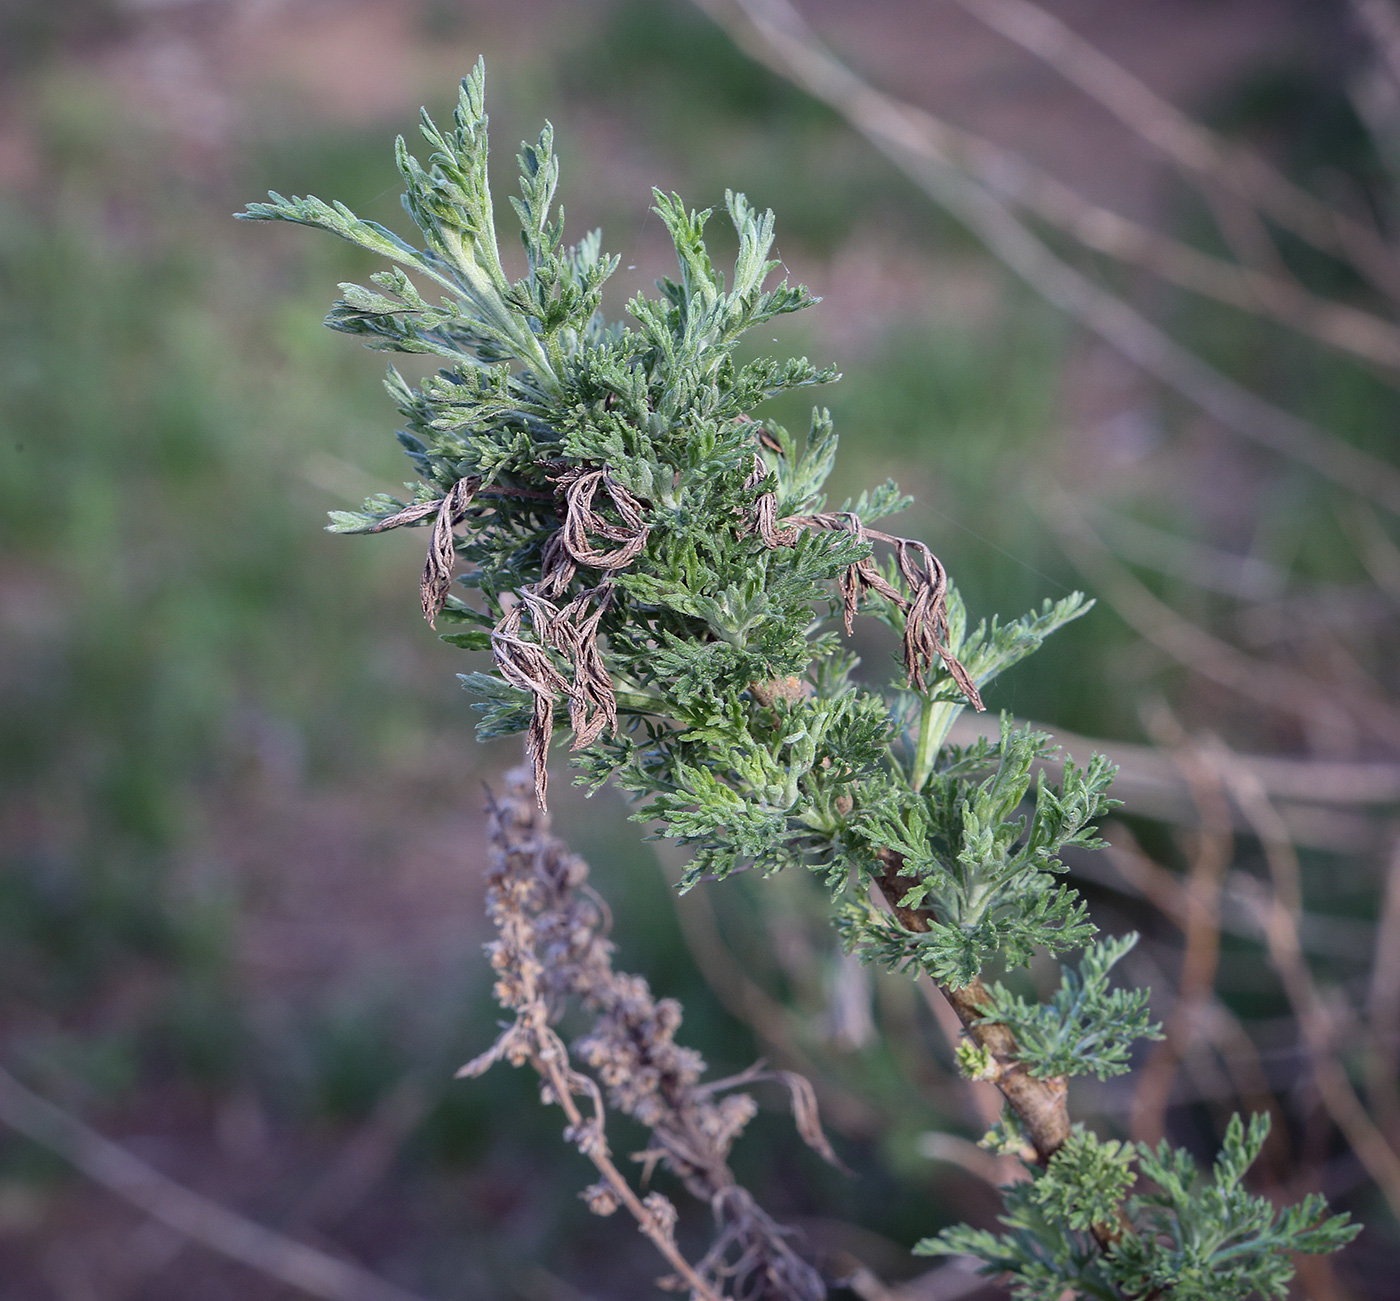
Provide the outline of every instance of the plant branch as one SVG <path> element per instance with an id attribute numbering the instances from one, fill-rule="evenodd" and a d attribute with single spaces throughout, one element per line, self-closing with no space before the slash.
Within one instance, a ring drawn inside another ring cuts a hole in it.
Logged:
<path id="1" fill-rule="evenodd" d="M 962 988 L 939 987 L 958 1015 L 969 1037 L 981 1048 L 991 1054 L 999 1069 L 993 1080 L 1022 1123 L 1041 1163 L 1047 1163 L 1070 1135 L 1066 1082 L 1062 1079 L 1036 1080 L 1023 1066 L 1014 1034 L 1003 1024 L 981 1020 L 989 997 L 979 978 Z M 892 913 L 906 930 L 916 934 L 928 932 L 932 918 L 927 909 L 907 907 L 900 902 L 918 882 L 903 874 L 904 858 L 896 852 L 887 850 L 880 853 L 882 870 L 875 880 Z"/>
<path id="2" fill-rule="evenodd" d="M 1042 781 L 1051 738 L 1002 718 L 998 736 L 946 746 L 953 718 L 983 687 L 1089 608 L 1077 591 L 1012 620 L 973 620 L 942 564 L 924 544 L 867 527 L 908 503 L 891 481 L 833 513 L 822 494 L 837 447 L 830 415 L 818 408 L 803 439 L 751 413 L 776 394 L 834 378 L 801 359 L 733 357 L 743 331 L 812 301 L 800 286 L 767 287 L 774 220 L 731 192 L 725 204 L 739 241 L 732 279 L 716 270 L 702 234 L 709 215 L 658 191 L 655 209 L 674 242 L 681 276 L 627 305 L 636 326 L 607 326 L 599 313 L 602 283 L 617 265 L 592 236 L 563 251 L 561 223 L 546 220 L 556 171 L 549 128 L 522 155 L 521 220 L 532 274 L 500 297 L 501 322 L 483 308 L 450 323 L 425 306 L 399 270 L 373 277 L 393 298 L 348 285 L 330 323 L 388 347 L 464 358 L 413 390 L 394 372 L 388 385 L 409 428 L 400 437 L 421 481 L 408 508 L 382 496 L 334 519 L 340 532 L 435 521 L 423 603 L 434 614 L 463 559 L 481 607 L 454 602 L 450 616 L 474 627 L 447 640 L 493 653 L 494 671 L 462 675 L 483 710 L 482 737 L 526 733 L 534 773 L 517 771 L 492 809 L 493 856 L 487 891 L 497 998 L 515 1019 L 463 1075 L 503 1060 L 532 1065 L 569 1121 L 565 1134 L 602 1176 L 583 1195 L 597 1214 L 626 1206 L 697 1300 L 818 1301 L 824 1284 L 732 1177 L 727 1153 L 757 1107 L 745 1087 L 769 1080 L 786 1087 L 800 1136 L 833 1162 L 806 1079 L 759 1068 L 707 1084 L 700 1056 L 675 1044 L 680 1006 L 612 967 L 606 904 L 586 885 L 587 866 L 549 833 L 543 810 L 548 746 L 563 701 L 584 781 L 614 783 L 645 801 L 633 817 L 694 848 L 681 888 L 752 869 L 821 872 L 848 952 L 941 983 L 962 1074 L 996 1084 L 1007 1104 L 994 1143 L 1013 1152 L 1029 1142 L 1040 1165 L 1004 1192 L 1011 1238 L 957 1226 L 919 1244 L 925 1254 L 971 1254 L 1040 1295 L 1160 1296 L 1175 1279 L 1208 1277 L 1223 1298 L 1282 1292 L 1294 1270 L 1284 1251 L 1334 1251 L 1356 1232 L 1317 1197 L 1281 1213 L 1239 1186 L 1266 1139 L 1266 1121 L 1229 1123 L 1210 1195 L 1198 1191 L 1189 1154 L 1107 1141 L 1068 1120 L 1067 1078 L 1128 1071 L 1132 1041 L 1155 1037 L 1146 990 L 1114 987 L 1109 972 L 1139 937 L 1095 940 L 1087 903 L 1064 878 L 1067 851 L 1094 848 L 1114 771 L 1102 754 Z M 869 90 L 813 43 L 783 0 L 742 0 L 756 23 L 775 14 L 795 65 L 896 161 L 1044 292 L 1159 372 L 1194 382 L 1199 397 L 1254 438 L 1400 504 L 1400 477 L 1237 388 L 1054 257 L 997 197 L 929 144 L 920 115 Z M 435 249 L 489 221 L 481 65 L 461 93 L 451 145 L 425 117 L 429 140 L 444 145 L 427 174 L 400 148 L 413 216 Z M 650 1131 L 643 1167 L 663 1166 L 714 1210 L 718 1235 L 693 1265 L 675 1247 L 676 1208 L 658 1191 L 641 1198 L 616 1170 L 604 1131 L 607 1106 Z M 879 691 L 856 681 L 833 616 L 851 633 L 858 613 L 874 615 L 903 638 L 904 682 Z M 400 244 L 339 206 L 272 198 L 247 215 L 319 224 L 393 257 Z M 1081 948 L 1048 1000 L 1030 1001 L 981 978 L 993 962 L 1012 968 Z M 548 339 L 557 385 L 546 394 L 503 367 L 511 321 Z M 573 1004 L 593 1020 L 570 1054 L 552 1026 Z M 1187 953 L 1196 985 L 1208 988 L 1213 949 L 1197 934 Z M 533 494 L 477 507 L 475 491 L 499 482 Z M 1136 1166 L 1162 1194 L 1131 1195 Z M 1347 704 L 1371 706 L 1367 687 L 1351 684 Z M 646 712 L 618 709 L 616 681 Z M 742 1004 L 770 1011 L 741 978 Z M 1372 729 L 1400 716 L 1375 707 Z M 554 488 L 554 510 L 532 503 Z"/>

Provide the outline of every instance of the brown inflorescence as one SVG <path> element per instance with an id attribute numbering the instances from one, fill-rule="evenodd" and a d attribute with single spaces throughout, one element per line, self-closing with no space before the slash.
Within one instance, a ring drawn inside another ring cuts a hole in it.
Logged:
<path id="1" fill-rule="evenodd" d="M 836 1161 L 818 1124 L 811 1087 L 801 1076 L 755 1068 L 728 1079 L 702 1084 L 706 1064 L 699 1054 L 674 1042 L 683 1014 L 675 999 L 654 999 L 645 978 L 613 970 L 607 905 L 588 884 L 588 865 L 550 833 L 547 816 L 534 799 L 534 772 L 524 767 L 512 770 L 491 806 L 492 865 L 488 874 L 487 909 L 498 935 L 487 947 L 496 976 L 495 996 L 516 1018 L 490 1049 L 463 1068 L 461 1075 L 477 1075 L 502 1058 L 516 1065 L 531 1064 L 541 1073 L 546 1101 L 565 1103 L 567 1094 L 584 1095 L 593 1101 L 592 1116 L 571 1118 L 567 1135 L 604 1175 L 583 1193 L 591 1210 L 605 1215 L 626 1204 L 653 1241 L 670 1243 L 673 1266 L 675 1208 L 658 1192 L 640 1200 L 612 1166 L 603 1126 L 603 1103 L 647 1126 L 652 1138 L 646 1150 L 634 1155 L 648 1173 L 659 1165 L 675 1174 L 687 1190 L 710 1206 L 718 1227 L 712 1246 L 692 1270 L 713 1296 L 725 1295 L 745 1301 L 820 1301 L 827 1292 L 818 1272 L 792 1250 L 788 1232 L 768 1216 L 736 1181 L 726 1162 L 730 1148 L 756 1111 L 755 1101 L 739 1087 L 770 1079 L 787 1087 L 802 1137 L 829 1159 Z M 572 999 L 595 1017 L 592 1026 L 574 1045 L 574 1053 L 593 1075 L 574 1069 L 567 1049 L 552 1028 Z M 695 1289 L 693 1279 L 678 1271 L 676 1285 Z"/>

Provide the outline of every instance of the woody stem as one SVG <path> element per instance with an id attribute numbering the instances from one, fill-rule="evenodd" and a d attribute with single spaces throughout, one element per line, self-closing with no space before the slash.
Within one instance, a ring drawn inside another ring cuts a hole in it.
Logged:
<path id="1" fill-rule="evenodd" d="M 1067 1104 L 1067 1084 L 1064 1077 L 1036 1078 L 1025 1069 L 1014 1032 L 1005 1024 L 981 1019 L 990 999 L 979 977 L 966 985 L 954 987 L 940 983 L 939 988 L 956 1011 L 969 1037 L 993 1059 L 999 1068 L 994 1082 L 1017 1117 L 1035 1150 L 1040 1164 L 1046 1166 L 1072 1133 Z M 905 906 L 900 901 L 917 882 L 903 872 L 905 859 L 898 852 L 886 849 L 877 852 L 882 869 L 875 879 L 898 923 L 911 932 L 926 933 L 935 919 L 930 909 Z M 1096 1224 L 1090 1228 L 1101 1249 L 1107 1251 L 1125 1233 L 1133 1230 L 1121 1208 L 1116 1223 Z"/>
<path id="2" fill-rule="evenodd" d="M 1070 1136 L 1070 1125 L 1066 1097 L 1066 1083 L 1063 1078 L 1037 1079 L 1024 1068 L 1015 1036 L 1007 1025 L 980 1019 L 989 1000 L 981 980 L 976 978 L 964 987 L 940 986 L 961 1020 L 969 1037 L 992 1057 L 999 1069 L 995 1082 L 1022 1125 L 1042 1164 L 1046 1164 Z M 917 933 L 929 932 L 934 916 L 925 908 L 904 906 L 899 902 L 917 882 L 903 873 L 904 857 L 893 850 L 880 850 L 878 856 L 883 867 L 876 880 L 895 917 L 905 929 Z"/>

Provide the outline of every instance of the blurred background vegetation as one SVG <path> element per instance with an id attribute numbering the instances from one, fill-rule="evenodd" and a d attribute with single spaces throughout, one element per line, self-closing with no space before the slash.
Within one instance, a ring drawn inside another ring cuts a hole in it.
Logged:
<path id="1" fill-rule="evenodd" d="M 609 312 L 670 267 L 651 185 L 712 205 L 731 187 L 776 210 L 782 259 L 825 300 L 780 331 L 779 346 L 846 370 L 826 400 L 845 439 L 836 497 L 892 474 L 920 500 L 899 531 L 930 541 L 977 612 L 1012 614 L 1080 585 L 1110 598 L 997 688 L 990 706 L 1107 743 L 1160 799 L 1128 799 L 1109 860 L 1081 865 L 1101 925 L 1147 932 L 1131 973 L 1171 1015 L 1183 939 L 1159 909 L 1205 850 L 1213 788 L 1199 755 L 1226 745 L 1319 781 L 1284 820 L 1303 876 L 1305 950 L 1331 1020 L 1330 1060 L 1361 1083 L 1383 1142 L 1395 1134 L 1395 838 L 1400 571 L 1393 521 L 1311 471 L 1236 438 L 1044 303 L 832 112 L 745 55 L 703 13 L 680 0 L 3 0 L 0 25 L 0 1066 L 187 1186 L 437 1301 L 647 1297 L 659 1266 L 631 1226 L 590 1217 L 575 1195 L 588 1176 L 522 1072 L 454 1084 L 451 1071 L 491 1041 L 496 1014 L 481 953 L 482 784 L 517 758 L 514 745 L 479 746 L 453 674 L 469 665 L 416 617 L 420 535 L 345 540 L 322 533 L 323 514 L 404 479 L 378 360 L 320 326 L 336 284 L 371 270 L 354 250 L 295 230 L 237 226 L 228 214 L 268 189 L 315 194 L 402 228 L 389 143 L 423 104 L 445 115 L 463 71 L 485 54 L 501 196 L 515 142 L 555 122 L 571 238 L 597 224 L 622 259 Z M 907 1247 L 947 1222 L 995 1214 L 986 1166 L 937 1135 L 981 1133 L 931 1012 L 905 982 L 866 975 L 836 953 L 821 901 L 802 880 L 735 881 L 676 907 L 674 858 L 655 855 L 609 793 L 588 805 L 558 782 L 557 828 L 585 855 L 615 912 L 621 964 L 686 1004 L 685 1036 L 724 1074 L 763 1056 L 812 1073 L 849 1179 L 803 1149 L 775 1103 L 735 1151 L 735 1171 L 840 1274 L 858 1260 L 892 1283 L 920 1272 Z M 1185 110 L 1345 211 L 1393 232 L 1397 119 L 1372 78 L 1378 55 L 1351 7 L 1322 0 L 1063 0 L 1053 10 Z M 945 1 L 802 5 L 828 42 L 874 83 L 1027 155 L 1089 198 L 1212 253 L 1244 259 L 1256 230 L 1228 197 L 1195 187 L 1055 73 Z M 1282 1198 L 1318 1187 L 1369 1226 L 1333 1269 L 1315 1266 L 1298 1293 L 1323 1298 L 1392 1296 L 1400 1227 L 1317 1085 L 1317 1061 L 1240 889 L 1228 896 L 1218 972 L 1194 1012 L 1244 1036 L 1252 1094 L 1223 1033 L 1185 1031 L 1167 1131 L 1209 1156 L 1231 1108 L 1269 1104 L 1279 1123 L 1266 1176 Z M 26 1301 L 290 1296 L 268 1279 L 192 1245 L 81 1178 L 43 1147 L 0 1131 L 0 1291 Z M 1229 376 L 1393 464 L 1397 373 L 1087 254 L 1047 231 L 1049 243 Z M 1166 611 L 1251 665 L 1286 671 L 1309 705 L 1247 698 L 1166 634 L 1145 637 L 1141 610 Z M 1269 267 L 1315 293 L 1392 318 L 1396 309 L 1344 264 L 1269 230 Z M 1268 835 L 1235 810 L 1222 833 L 1240 880 L 1269 880 Z M 1100 1088 L 1076 1112 L 1127 1132 L 1133 1100 Z M 881 677 L 892 647 L 872 639 L 860 650 Z"/>

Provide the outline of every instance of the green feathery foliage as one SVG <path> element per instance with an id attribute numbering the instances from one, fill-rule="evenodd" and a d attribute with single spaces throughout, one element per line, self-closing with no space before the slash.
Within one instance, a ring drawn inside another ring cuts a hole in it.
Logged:
<path id="1" fill-rule="evenodd" d="M 607 323 L 599 312 L 603 285 L 617 265 L 594 233 L 565 247 L 551 128 L 521 150 L 517 212 L 528 271 L 512 281 L 501 264 L 488 185 L 484 71 L 480 63 L 463 85 L 450 131 L 422 116 L 427 164 L 396 143 L 406 209 L 421 234 L 421 248 L 333 203 L 274 195 L 239 215 L 323 228 L 392 263 L 366 286 L 345 283 L 326 323 L 380 351 L 436 354 L 445 366 L 415 388 L 392 368 L 385 384 L 404 421 L 399 438 L 417 476 L 403 498 L 373 497 L 360 512 L 333 512 L 331 530 L 352 533 L 415 525 L 432 528 L 422 587 L 425 614 L 460 625 L 445 640 L 494 655 L 494 670 L 462 675 L 482 714 L 482 736 L 527 732 L 543 803 L 548 746 L 556 725 L 569 728 L 582 782 L 613 781 L 638 799 L 637 815 L 695 851 L 683 887 L 745 869 L 811 868 L 827 881 L 844 942 L 866 960 L 930 975 L 954 994 L 978 991 L 963 1067 L 1000 1083 L 1018 1072 L 1063 1107 L 1063 1077 L 1125 1071 L 1134 1039 L 1154 1036 L 1143 991 L 1109 990 L 1108 972 L 1136 938 L 1094 944 L 1085 905 L 1063 878 L 1065 849 L 1093 847 L 1113 770 L 1101 757 L 1045 780 L 1050 738 L 1002 720 L 999 738 L 963 748 L 946 744 L 952 721 L 985 685 L 1090 606 L 1079 593 L 1012 621 L 969 622 L 962 600 L 926 547 L 868 527 L 908 501 L 889 483 L 831 511 L 822 492 L 838 442 L 824 410 L 800 436 L 752 412 L 772 395 L 838 378 L 806 361 L 735 357 L 744 331 L 813 302 L 802 286 L 771 286 L 774 216 L 726 195 L 739 253 L 727 276 L 712 263 L 703 234 L 711 216 L 657 191 L 655 209 L 675 242 L 678 276 L 626 305 L 632 324 Z M 1066 1123 L 1054 1142 L 1032 1133 L 1045 1163 L 1007 1193 L 1006 1236 L 960 1227 L 924 1244 L 927 1251 L 970 1253 L 1013 1278 L 1018 1297 L 1055 1299 L 1068 1287 L 1090 1297 L 1283 1295 L 1290 1251 L 1331 1251 L 1356 1231 L 1312 1198 L 1281 1215 L 1239 1186 L 1266 1130 L 1233 1125 L 1212 1183 L 1199 1187 L 1187 1154 L 1104 1142 Z M 857 681 L 839 628 L 861 614 L 885 621 L 904 641 L 904 675 L 881 691 Z M 1036 1005 L 977 979 L 990 962 L 1004 968 L 1089 945 L 1050 1002 Z M 1022 1102 L 1000 1141 L 1022 1147 L 1038 1116 Z M 1138 1175 L 1158 1190 L 1129 1195 Z"/>
<path id="2" fill-rule="evenodd" d="M 1243 1175 L 1259 1154 L 1270 1128 L 1267 1115 L 1254 1115 L 1247 1128 L 1238 1115 L 1232 1118 L 1211 1177 L 1203 1180 L 1190 1156 L 1163 1143 L 1156 1147 L 1102 1141 L 1078 1129 L 1044 1169 L 1032 1168 L 1030 1180 L 1005 1188 L 1004 1235 L 957 1225 L 915 1247 L 922 1255 L 970 1255 L 982 1260 L 986 1272 L 1010 1275 L 1015 1301 L 1056 1301 L 1068 1294 L 1107 1301 L 1160 1296 L 1179 1301 L 1243 1301 L 1256 1296 L 1284 1298 L 1294 1271 L 1290 1253 L 1323 1253 L 1340 1249 L 1360 1231 L 1346 1216 L 1328 1216 L 1325 1200 L 1315 1193 L 1284 1212 L 1242 1186 Z M 1110 1244 L 1105 1251 L 1091 1229 L 1124 1217 L 1106 1236 Z M 1156 1188 L 1124 1197 L 1140 1177 Z"/>
<path id="3" fill-rule="evenodd" d="M 1031 1074 L 1041 1078 L 1063 1077 L 1093 1072 L 1100 1080 L 1129 1071 L 1131 1043 L 1138 1039 L 1162 1039 L 1160 1027 L 1148 1021 L 1148 990 L 1108 989 L 1108 976 L 1112 967 L 1138 942 L 1134 932 L 1121 938 L 1095 942 L 1086 948 L 1078 968 L 1063 967 L 1060 986 L 1047 1003 L 1032 1003 L 1008 993 L 1001 984 L 990 985 L 982 1019 L 1009 1026 L 1017 1038 L 1021 1059 Z"/>

